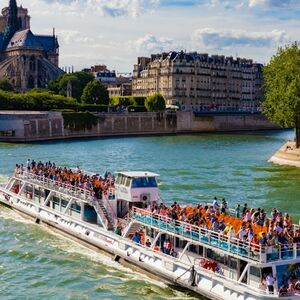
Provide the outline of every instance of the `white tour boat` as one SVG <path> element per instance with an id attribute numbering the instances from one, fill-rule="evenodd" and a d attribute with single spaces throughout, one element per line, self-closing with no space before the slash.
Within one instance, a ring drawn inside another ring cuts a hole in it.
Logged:
<path id="1" fill-rule="evenodd" d="M 93 192 L 78 188 L 65 183 L 40 176 L 26 170 L 19 168 L 0 189 L 0 199 L 1 203 L 21 213 L 34 218 L 37 224 L 46 224 L 88 244 L 113 254 L 116 261 L 122 259 L 146 271 L 159 276 L 171 283 L 188 289 L 212 299 L 245 300 L 270 299 L 299 299 L 300 295 L 298 290 L 283 293 L 279 293 L 280 286 L 287 282 L 289 274 L 293 272 L 299 275 L 300 265 L 300 244 L 297 238 L 287 246 L 265 247 L 244 242 L 233 237 L 229 238 L 220 233 L 162 216 L 145 209 L 149 205 L 162 203 L 157 182 L 158 175 L 150 172 L 117 172 L 115 183 L 98 197 Z M 264 276 L 270 274 L 275 278 L 274 287 L 274 292 L 270 292 L 262 280 Z M 163 253 L 161 249 L 167 240 L 173 245 L 171 252 Z M 134 237 L 138 232 L 141 241 L 137 241 Z M 300 229 L 294 225 L 294 230 Z"/>

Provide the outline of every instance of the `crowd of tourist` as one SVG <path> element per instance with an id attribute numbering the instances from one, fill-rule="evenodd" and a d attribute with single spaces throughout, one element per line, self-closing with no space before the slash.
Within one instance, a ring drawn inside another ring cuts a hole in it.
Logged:
<path id="1" fill-rule="evenodd" d="M 166 216 L 174 221 L 181 221 L 201 228 L 208 229 L 231 240 L 239 240 L 245 243 L 253 245 L 252 250 L 258 250 L 259 248 L 254 246 L 270 246 L 281 245 L 284 249 L 296 239 L 300 237 L 300 228 L 293 228 L 292 220 L 288 214 L 284 215 L 274 207 L 269 218 L 264 209 L 258 208 L 249 208 L 247 202 L 243 206 L 237 205 L 235 209 L 229 212 L 226 200 L 222 199 L 220 205 L 216 197 L 211 205 L 206 205 L 200 204 L 196 207 L 190 206 L 182 207 L 175 201 L 169 208 L 163 204 L 158 205 L 152 205 L 147 208 L 148 211 L 162 219 L 163 220 Z"/>
<path id="2" fill-rule="evenodd" d="M 15 171 L 16 173 L 20 173 L 27 172 L 41 177 L 47 179 L 55 181 L 78 188 L 89 191 L 94 193 L 96 198 L 101 198 L 102 192 L 106 192 L 109 188 L 114 187 L 115 178 L 110 172 L 106 172 L 104 176 L 102 176 L 99 174 L 91 175 L 87 174 L 78 166 L 74 169 L 69 168 L 65 167 L 61 167 L 57 166 L 54 162 L 49 161 L 44 163 L 40 161 L 38 162 L 28 159 L 25 166 L 22 164 L 16 164 Z"/>

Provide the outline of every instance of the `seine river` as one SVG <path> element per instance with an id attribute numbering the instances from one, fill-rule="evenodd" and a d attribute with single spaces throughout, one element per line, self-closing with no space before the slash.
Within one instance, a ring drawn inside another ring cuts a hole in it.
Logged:
<path id="1" fill-rule="evenodd" d="M 292 130 L 283 132 L 264 132 L 252 134 L 219 134 L 192 136 L 148 137 L 83 140 L 29 144 L 0 144 L 0 178 L 3 182 L 11 173 L 16 163 L 24 162 L 28 159 L 55 161 L 59 165 L 74 166 L 78 165 L 86 170 L 104 173 L 107 170 L 117 171 L 132 170 L 147 170 L 157 172 L 161 175 L 160 180 L 161 193 L 167 202 L 178 201 L 188 203 L 210 200 L 215 196 L 225 197 L 230 205 L 247 202 L 252 206 L 270 209 L 274 206 L 292 215 L 294 222 L 298 222 L 300 215 L 300 169 L 273 165 L 266 161 L 287 139 L 294 137 Z M 119 265 L 106 256 L 87 249 L 74 242 L 53 233 L 20 217 L 4 207 L 0 207 L 0 299 L 171 299 L 195 299 L 195 295 L 172 289 L 157 279 L 152 279 Z"/>

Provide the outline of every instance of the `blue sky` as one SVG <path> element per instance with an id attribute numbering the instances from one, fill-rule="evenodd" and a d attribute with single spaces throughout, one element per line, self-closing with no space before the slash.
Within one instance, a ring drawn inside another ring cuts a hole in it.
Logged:
<path id="1" fill-rule="evenodd" d="M 74 65 L 77 70 L 96 64 L 102 63 L 120 72 L 131 72 L 138 56 L 145 56 L 162 51 L 181 50 L 246 57 L 258 62 L 266 63 L 276 51 L 277 47 L 298 40 L 300 35 L 300 0 L 22 0 L 18 0 L 18 4 L 29 9 L 31 17 L 31 25 L 33 33 L 51 34 L 54 26 L 58 35 L 60 44 L 60 67 Z M 0 0 L 2 7 L 7 6 L 8 0 Z"/>

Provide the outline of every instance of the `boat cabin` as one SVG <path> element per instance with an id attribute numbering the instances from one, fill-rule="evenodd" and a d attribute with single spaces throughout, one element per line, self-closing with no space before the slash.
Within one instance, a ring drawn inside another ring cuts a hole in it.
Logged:
<path id="1" fill-rule="evenodd" d="M 146 206 L 159 201 L 159 189 L 157 181 L 158 174 L 150 172 L 143 172 L 121 172 L 117 173 L 115 184 L 115 193 L 117 201 L 117 214 L 119 218 L 123 218 L 131 209 L 133 206 L 141 208 L 145 208 Z"/>

